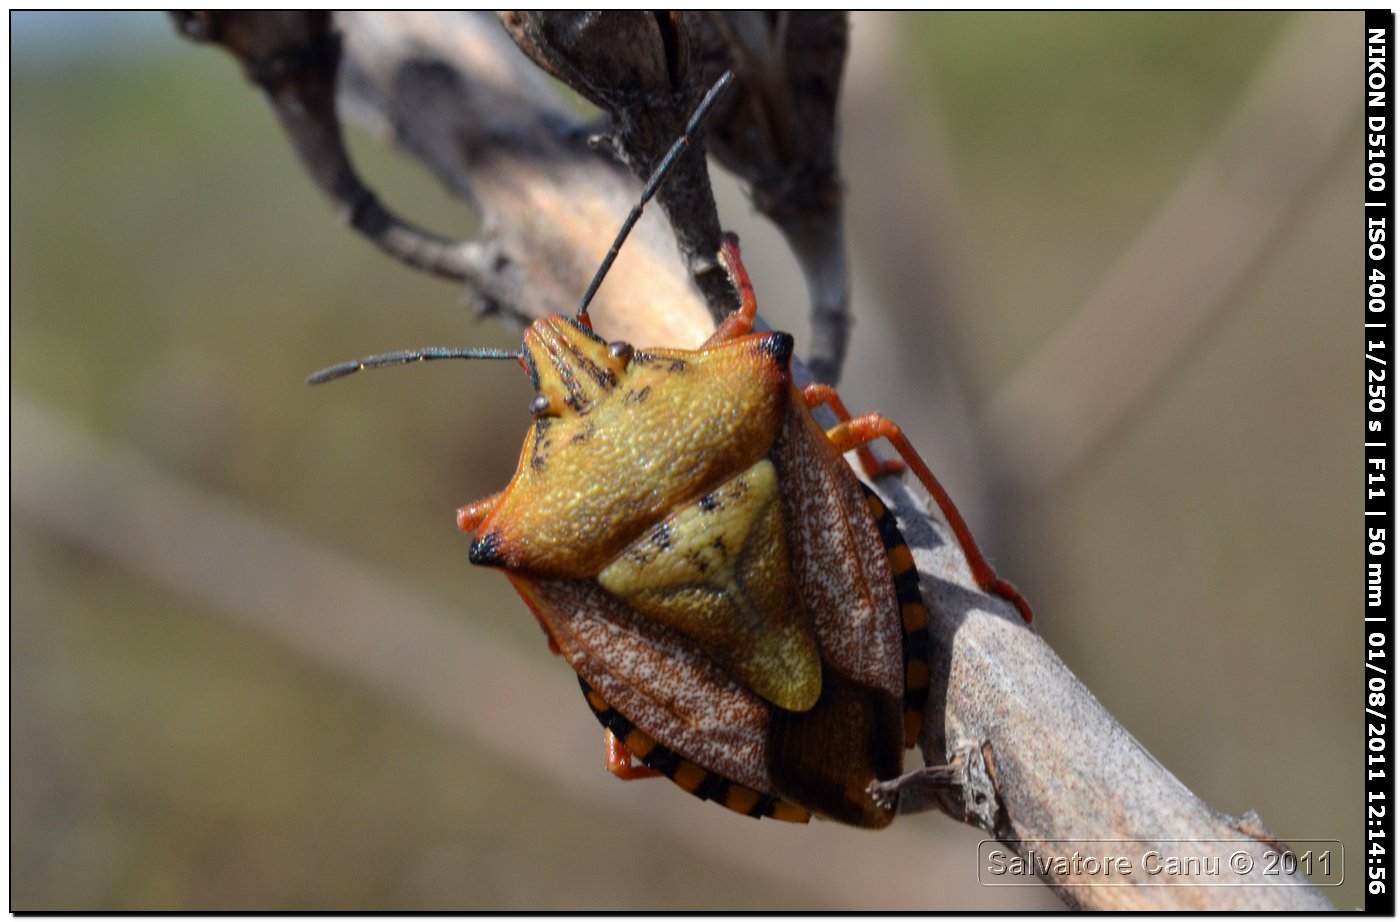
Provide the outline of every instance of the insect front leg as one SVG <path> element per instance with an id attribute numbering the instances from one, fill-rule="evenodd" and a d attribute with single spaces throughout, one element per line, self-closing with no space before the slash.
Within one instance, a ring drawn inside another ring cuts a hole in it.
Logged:
<path id="1" fill-rule="evenodd" d="M 460 529 L 465 533 L 475 535 L 481 523 L 500 501 L 503 495 L 502 491 L 459 508 L 457 515 L 457 522 Z"/>
<path id="2" fill-rule="evenodd" d="M 719 257 L 728 273 L 731 283 L 739 294 L 741 307 L 726 318 L 701 348 L 719 344 L 747 335 L 753 330 L 757 309 L 756 297 L 750 277 L 742 262 L 737 235 L 728 232 L 724 237 Z"/>
<path id="3" fill-rule="evenodd" d="M 1033 621 L 1033 613 L 1028 603 L 1010 583 L 998 577 L 982 553 L 964 520 L 949 495 L 918 454 L 896 423 L 879 414 L 868 414 L 847 419 L 827 431 L 827 437 L 841 453 L 860 448 L 881 437 L 888 439 L 937 504 L 961 546 L 977 585 L 985 592 L 1002 596 L 1014 605 L 1028 624 Z"/>
<path id="4" fill-rule="evenodd" d="M 605 763 L 608 771 L 620 779 L 629 781 L 662 776 L 662 772 L 644 765 L 634 763 L 633 754 L 621 740 L 610 730 L 605 730 Z"/>

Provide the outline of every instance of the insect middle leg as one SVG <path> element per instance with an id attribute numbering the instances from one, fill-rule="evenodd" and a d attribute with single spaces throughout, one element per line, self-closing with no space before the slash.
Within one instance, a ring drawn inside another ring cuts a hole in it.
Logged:
<path id="1" fill-rule="evenodd" d="M 880 414 L 868 414 L 853 418 L 848 417 L 826 433 L 835 448 L 843 453 L 860 448 L 881 437 L 888 439 L 937 504 L 961 546 L 977 585 L 985 592 L 1002 596 L 1013 604 L 1028 624 L 1033 621 L 1033 613 L 1028 603 L 1010 583 L 998 577 L 982 553 L 964 520 L 949 495 L 896 424 Z"/>
<path id="2" fill-rule="evenodd" d="M 822 384 L 809 384 L 801 389 L 800 393 L 808 410 L 824 405 L 828 406 L 840 422 L 852 421 L 852 416 L 833 387 Z M 903 473 L 905 466 L 900 460 L 880 460 L 866 444 L 861 444 L 855 449 L 863 471 L 872 481 L 886 475 Z"/>

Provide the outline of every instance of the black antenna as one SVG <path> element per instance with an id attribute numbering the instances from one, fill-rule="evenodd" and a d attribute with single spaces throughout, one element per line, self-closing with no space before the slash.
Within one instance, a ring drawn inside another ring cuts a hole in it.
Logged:
<path id="1" fill-rule="evenodd" d="M 306 382 L 309 387 L 350 375 L 362 369 L 409 363 L 450 359 L 520 359 L 522 352 L 491 348 L 463 348 L 435 347 L 425 349 L 404 351 L 374 355 L 341 363 L 319 371 L 307 378 Z"/>
<path id="2" fill-rule="evenodd" d="M 719 97 L 733 80 L 733 71 L 726 71 L 708 91 L 691 117 L 682 134 L 674 143 L 655 170 L 646 184 L 639 201 L 630 212 L 582 298 L 576 316 L 581 319 L 586 319 L 588 307 L 633 227 L 641 215 L 646 204 L 653 196 L 682 153 L 687 149 L 699 127 Z"/>

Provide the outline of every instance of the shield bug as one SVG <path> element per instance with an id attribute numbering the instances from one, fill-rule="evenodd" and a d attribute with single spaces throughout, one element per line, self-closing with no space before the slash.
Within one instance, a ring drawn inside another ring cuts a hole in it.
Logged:
<path id="1" fill-rule="evenodd" d="M 877 460 L 868 443 L 883 437 L 890 441 L 939 506 L 960 543 L 979 587 L 1008 598 L 1029 622 L 1030 608 L 988 565 L 951 500 L 896 425 L 878 414 L 852 417 L 831 387 L 793 383 L 789 333 L 755 331 L 756 298 L 732 235 L 720 253 L 742 304 L 699 349 L 643 348 L 602 339 L 590 327 L 587 304 L 630 227 L 728 79 L 717 83 L 650 181 L 573 317 L 554 315 L 528 327 L 520 351 L 435 349 L 375 356 L 327 369 L 310 379 L 314 384 L 369 366 L 446 358 L 515 358 L 534 382 L 533 419 L 514 476 L 503 491 L 458 510 L 458 525 L 471 536 L 470 562 L 502 570 L 545 630 L 550 646 L 577 672 L 586 701 L 605 729 L 605 764 L 622 779 L 665 775 L 686 791 L 751 816 L 804 822 L 813 815 L 873 829 L 890 824 L 897 809 L 871 787 L 900 776 L 904 752 L 919 736 L 929 680 L 927 621 L 912 557 L 893 518 L 842 457 L 853 450 L 868 476 L 877 477 L 903 466 Z M 824 431 L 811 412 L 824 404 L 840 421 Z"/>

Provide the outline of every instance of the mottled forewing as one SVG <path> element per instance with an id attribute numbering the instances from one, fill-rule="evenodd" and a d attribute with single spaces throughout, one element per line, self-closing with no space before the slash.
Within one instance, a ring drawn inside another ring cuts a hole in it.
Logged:
<path id="1" fill-rule="evenodd" d="M 899 605 L 884 545 L 853 472 L 797 397 L 793 397 L 783 428 L 770 456 L 779 470 L 794 578 L 815 622 L 824 660 L 854 680 L 902 699 L 904 691 L 902 632 Z"/>
<path id="2" fill-rule="evenodd" d="M 762 793 L 775 792 L 763 755 L 769 720 L 768 706 L 733 680 L 690 639 L 635 612 L 587 580 L 528 580 L 511 576 L 512 582 L 552 637 L 567 661 L 610 705 L 665 746 L 710 771 Z"/>

